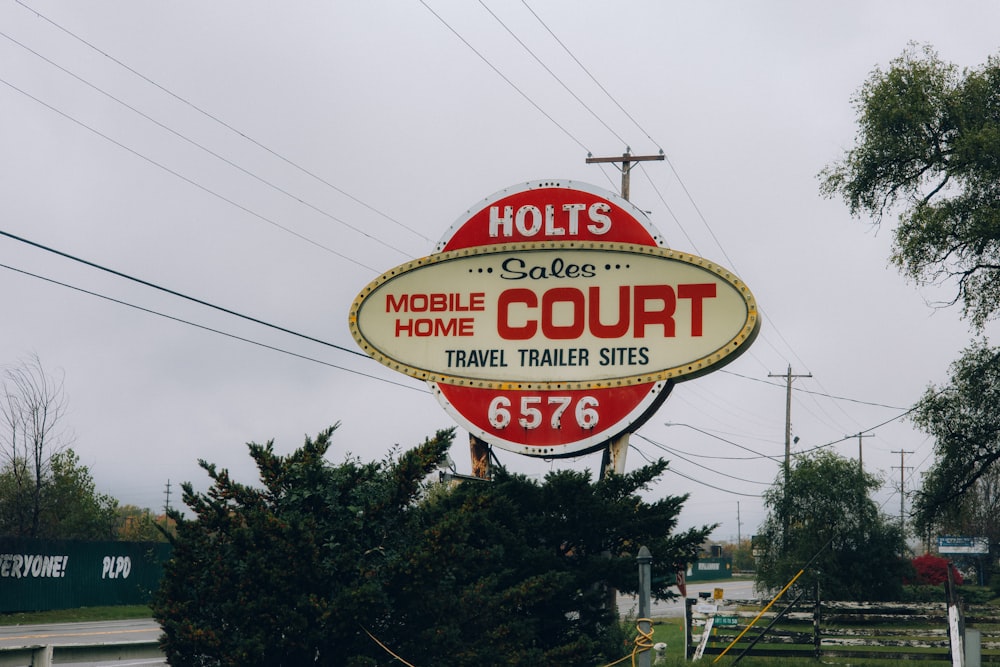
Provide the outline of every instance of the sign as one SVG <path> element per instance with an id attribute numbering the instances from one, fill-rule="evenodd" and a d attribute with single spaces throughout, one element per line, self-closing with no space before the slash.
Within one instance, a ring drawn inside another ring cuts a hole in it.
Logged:
<path id="1" fill-rule="evenodd" d="M 970 537 L 940 536 L 937 538 L 939 554 L 989 554 L 989 542 L 988 538 L 982 537 Z"/>
<path id="2" fill-rule="evenodd" d="M 747 286 L 728 270 L 702 258 L 668 248 L 643 213 L 619 196 L 584 184 L 542 180 L 498 192 L 461 216 L 438 244 L 435 254 L 398 266 L 370 283 L 357 297 L 350 312 L 351 333 L 364 351 L 390 368 L 430 383 L 441 405 L 470 433 L 501 448 L 534 456 L 555 457 L 576 455 L 598 448 L 621 433 L 637 428 L 666 398 L 675 382 L 694 378 L 721 367 L 745 351 L 760 330 L 756 304 Z"/>
<path id="3" fill-rule="evenodd" d="M 738 617 L 734 615 L 716 615 L 714 623 L 715 626 L 730 626 L 730 627 L 738 625 Z"/>

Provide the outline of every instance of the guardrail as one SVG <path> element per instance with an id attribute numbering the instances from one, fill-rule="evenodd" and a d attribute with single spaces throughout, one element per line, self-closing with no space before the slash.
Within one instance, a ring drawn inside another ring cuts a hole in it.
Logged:
<path id="1" fill-rule="evenodd" d="M 0 667 L 50 667 L 54 665 L 78 662 L 90 662 L 153 658 L 163 658 L 164 655 L 160 649 L 158 639 L 115 643 L 85 644 L 29 645 L 20 647 L 0 648 Z"/>

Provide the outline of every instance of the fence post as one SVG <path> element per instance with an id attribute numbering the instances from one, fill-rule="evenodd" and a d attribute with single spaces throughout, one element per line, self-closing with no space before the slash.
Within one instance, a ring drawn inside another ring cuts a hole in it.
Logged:
<path id="1" fill-rule="evenodd" d="M 32 667 L 51 667 L 53 659 L 53 646 L 51 645 L 37 647 L 32 653 Z"/>
<path id="2" fill-rule="evenodd" d="M 641 546 L 637 556 L 639 583 L 638 618 L 639 631 L 641 636 L 637 638 L 637 645 L 641 650 L 637 657 L 637 667 L 651 667 L 652 628 L 651 611 L 651 568 L 652 558 L 650 550 L 645 546 Z"/>
<path id="3" fill-rule="evenodd" d="M 819 659 L 821 655 L 821 610 L 820 587 L 819 579 L 817 577 L 814 590 L 815 598 L 813 625 L 814 658 Z"/>
<path id="4" fill-rule="evenodd" d="M 965 636 L 964 617 L 961 606 L 961 601 L 956 592 L 952 572 L 952 567 L 950 562 L 947 569 L 947 578 L 945 582 L 945 589 L 947 604 L 950 653 L 952 667 L 965 667 Z"/>
<path id="5" fill-rule="evenodd" d="M 689 598 L 685 598 L 684 649 L 684 657 L 685 661 L 691 660 L 691 651 L 692 625 L 693 621 L 692 614 L 692 608 L 696 600 Z"/>

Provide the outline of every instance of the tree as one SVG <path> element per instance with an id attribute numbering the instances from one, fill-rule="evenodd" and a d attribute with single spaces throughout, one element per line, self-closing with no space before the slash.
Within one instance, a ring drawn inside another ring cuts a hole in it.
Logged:
<path id="1" fill-rule="evenodd" d="M 411 547 L 393 569 L 392 589 L 398 592 L 387 633 L 407 658 L 419 664 L 484 665 L 606 664 L 626 654 L 616 609 L 608 608 L 609 589 L 635 593 L 637 586 L 636 554 L 642 544 L 654 554 L 652 585 L 656 597 L 668 598 L 673 572 L 695 559 L 699 547 L 713 527 L 707 526 L 676 533 L 677 518 L 686 496 L 672 496 L 647 504 L 638 495 L 667 469 L 662 460 L 623 476 L 611 476 L 594 483 L 588 472 L 560 471 L 549 473 L 542 484 L 500 469 L 491 483 L 465 483 L 416 507 L 420 532 L 410 539 Z"/>
<path id="2" fill-rule="evenodd" d="M 407 549 L 406 511 L 417 500 L 423 478 L 443 460 L 453 435 L 446 430 L 396 458 L 367 464 L 353 459 L 332 467 L 324 461 L 335 427 L 325 430 L 288 456 L 275 455 L 273 443 L 248 445 L 258 468 L 262 489 L 240 484 L 210 463 L 199 461 L 213 483 L 207 493 L 196 493 L 190 483 L 182 484 L 183 500 L 195 517 L 187 520 L 175 509 L 167 514 L 178 525 L 171 556 L 153 603 L 154 615 L 164 629 L 162 644 L 171 664 L 198 665 L 374 665 L 382 652 L 364 632 L 367 627 L 377 632 L 391 612 L 390 591 L 385 585 L 385 564 Z"/>
<path id="3" fill-rule="evenodd" d="M 67 400 L 62 379 L 47 374 L 36 354 L 17 365 L 5 368 L 0 375 L 0 491 L 0 514 L 3 532 L 19 536 L 38 537 L 43 508 L 43 488 L 50 476 L 53 457 L 69 445 L 70 439 L 63 424 L 67 406 Z"/>
<path id="4" fill-rule="evenodd" d="M 954 525 L 967 519 L 968 512 L 980 507 L 995 506 L 998 501 L 996 480 L 997 462 L 1000 458 L 1000 415 L 996 410 L 1000 396 L 1000 350 L 981 342 L 969 346 L 952 366 L 950 382 L 946 386 L 928 388 L 916 406 L 913 415 L 914 423 L 935 439 L 935 462 L 925 477 L 914 503 L 914 523 L 922 531 L 941 524 Z M 970 492 L 980 496 L 976 503 Z"/>
<path id="5" fill-rule="evenodd" d="M 818 581 L 823 598 L 853 600 L 898 599 L 908 562 L 902 557 L 905 547 L 904 538 L 899 524 L 882 513 L 868 495 L 881 486 L 878 478 L 861 470 L 857 463 L 825 450 L 795 460 L 786 480 L 781 476 L 763 496 L 770 512 L 758 532 L 758 548 L 762 547 L 766 553 L 757 560 L 756 581 L 758 587 L 765 590 L 777 590 L 789 583 L 802 568 L 808 568 L 795 584 L 795 589 L 810 591 Z"/>
<path id="6" fill-rule="evenodd" d="M 128 504 L 117 508 L 117 523 L 118 527 L 117 538 L 124 541 L 167 542 L 166 535 L 173 532 L 173 523 L 164 515 L 156 516 L 147 508 L 141 508 L 134 505 Z"/>
<path id="7" fill-rule="evenodd" d="M 606 606 L 609 587 L 633 591 L 637 584 L 635 555 L 640 543 L 651 547 L 656 561 L 653 578 L 658 596 L 669 596 L 665 575 L 693 556 L 710 527 L 673 534 L 683 496 L 647 503 L 636 495 L 666 469 L 662 461 L 629 474 L 592 483 L 589 473 L 556 472 L 540 484 L 500 469 L 492 482 L 465 482 L 456 487 L 425 485 L 426 476 L 444 460 L 454 431 L 441 431 L 416 448 L 371 464 L 349 459 L 335 466 L 324 461 L 334 429 L 328 429 L 285 458 L 274 454 L 273 444 L 248 446 L 260 473 L 261 489 L 238 483 L 209 463 L 200 462 L 213 482 L 207 493 L 195 493 L 190 483 L 182 485 L 184 501 L 194 516 L 187 520 L 174 510 L 178 534 L 152 609 L 164 630 L 163 645 L 171 664 L 376 665 L 393 661 L 376 639 L 415 664 L 482 665 L 589 664 L 597 657 L 620 657 L 627 651 L 615 612 Z"/>
<path id="8" fill-rule="evenodd" d="M 98 492 L 89 469 L 81 464 L 78 456 L 72 448 L 55 453 L 51 460 L 51 476 L 43 482 L 41 519 L 39 523 L 38 537 L 57 539 L 112 540 L 117 538 L 118 528 L 118 501 L 110 495 Z"/>
<path id="9" fill-rule="evenodd" d="M 919 284 L 954 282 L 957 290 L 952 303 L 962 303 L 963 314 L 979 329 L 995 315 L 1000 303 L 1000 58 L 990 57 L 984 66 L 959 72 L 955 65 L 942 62 L 932 48 L 911 46 L 884 71 L 875 69 L 853 100 L 858 116 L 858 132 L 855 145 L 841 160 L 821 172 L 822 190 L 827 196 L 842 195 L 853 215 L 870 214 L 879 224 L 888 213 L 899 210 L 891 260 L 904 274 Z"/>

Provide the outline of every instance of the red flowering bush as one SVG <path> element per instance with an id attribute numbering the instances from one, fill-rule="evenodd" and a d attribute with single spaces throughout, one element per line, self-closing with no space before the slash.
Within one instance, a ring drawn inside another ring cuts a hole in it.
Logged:
<path id="1" fill-rule="evenodd" d="M 956 585 L 963 584 L 963 576 L 944 558 L 929 553 L 913 558 L 912 563 L 915 573 L 915 585 L 940 585 L 946 581 L 948 569 L 951 566 L 953 580 Z"/>

